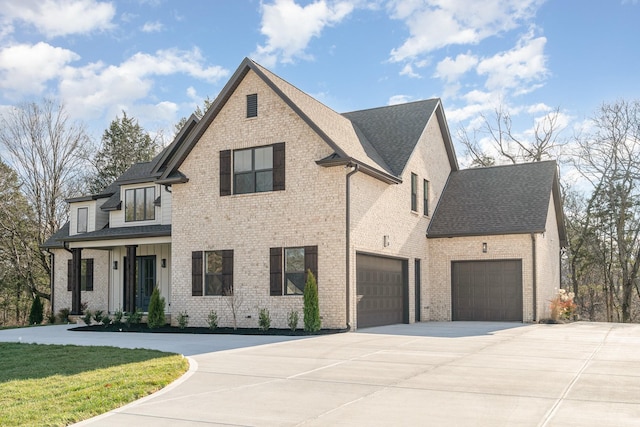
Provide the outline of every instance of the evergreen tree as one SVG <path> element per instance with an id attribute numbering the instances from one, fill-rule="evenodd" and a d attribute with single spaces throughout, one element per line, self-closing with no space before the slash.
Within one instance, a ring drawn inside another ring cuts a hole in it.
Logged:
<path id="1" fill-rule="evenodd" d="M 154 157 L 158 149 L 158 145 L 140 125 L 136 119 L 128 116 L 124 110 L 122 118 L 116 117 L 105 131 L 102 138 L 102 147 L 95 156 L 94 163 L 96 174 L 90 182 L 89 191 L 95 194 L 103 190 L 120 176 L 134 163 L 149 161 Z"/>
<path id="2" fill-rule="evenodd" d="M 162 296 L 161 298 L 159 290 L 157 287 L 153 291 L 151 297 L 148 309 L 147 323 L 149 328 L 151 329 L 163 326 L 166 322 L 165 317 L 165 300 Z"/>
<path id="3" fill-rule="evenodd" d="M 307 278 L 304 290 L 304 330 L 308 332 L 315 332 L 319 331 L 321 327 L 321 323 L 318 298 L 318 290 L 316 280 L 311 270 L 307 270 Z"/>
<path id="4" fill-rule="evenodd" d="M 33 325 L 34 324 L 41 324 L 44 318 L 43 313 L 44 307 L 39 297 L 35 296 L 32 303 L 31 310 L 29 316 L 29 324 Z"/>

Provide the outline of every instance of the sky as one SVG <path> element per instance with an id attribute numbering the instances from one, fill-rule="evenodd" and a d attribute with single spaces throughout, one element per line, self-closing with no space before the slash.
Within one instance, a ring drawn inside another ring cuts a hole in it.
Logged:
<path id="1" fill-rule="evenodd" d="M 519 134 L 528 135 L 534 123 L 557 108 L 562 132 L 568 137 L 595 115 L 601 103 L 640 99 L 640 0 L 253 0 L 0 0 L 0 113 L 14 106 L 51 97 L 62 102 L 72 118 L 83 122 L 97 143 L 110 122 L 125 111 L 153 135 L 162 134 L 169 143 L 179 118 L 187 116 L 208 97 L 213 100 L 245 57 L 251 58 L 339 113 L 431 98 L 441 98 L 453 138 L 460 128 L 472 129 L 499 107 L 511 113 Z M 464 167 L 464 151 L 456 147 Z"/>

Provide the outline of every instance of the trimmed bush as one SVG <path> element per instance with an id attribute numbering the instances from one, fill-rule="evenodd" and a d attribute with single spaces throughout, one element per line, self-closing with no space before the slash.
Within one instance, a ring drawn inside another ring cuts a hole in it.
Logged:
<path id="1" fill-rule="evenodd" d="M 318 298 L 318 290 L 315 277 L 309 268 L 307 271 L 307 278 L 304 290 L 304 330 L 307 332 L 318 332 L 321 328 L 321 323 Z"/>
<path id="2" fill-rule="evenodd" d="M 291 311 L 288 315 L 288 325 L 291 331 L 294 332 L 297 328 L 298 323 L 299 319 L 299 315 L 297 311 Z"/>
<path id="3" fill-rule="evenodd" d="M 261 308 L 259 314 L 259 330 L 265 332 L 269 330 L 271 323 L 271 319 L 270 314 L 268 309 L 264 308 Z"/>
<path id="4" fill-rule="evenodd" d="M 217 329 L 218 325 L 218 318 L 217 313 L 215 310 L 211 310 L 208 316 L 208 320 L 209 330 L 213 330 Z"/>
<path id="5" fill-rule="evenodd" d="M 162 326 L 166 323 L 165 316 L 165 300 L 162 296 L 161 298 L 159 290 L 157 287 L 153 290 L 150 300 L 148 311 L 147 323 L 149 328 L 152 329 L 157 328 Z"/>
<path id="6" fill-rule="evenodd" d="M 44 319 L 44 315 L 43 313 L 44 307 L 38 295 L 36 295 L 33 300 L 29 316 L 29 324 L 33 325 L 34 324 L 41 324 Z"/>
<path id="7" fill-rule="evenodd" d="M 180 329 L 184 329 L 188 326 L 189 320 L 189 316 L 187 312 L 188 311 L 183 311 L 178 314 L 177 322 L 178 320 L 178 326 Z"/>
<path id="8" fill-rule="evenodd" d="M 63 308 L 59 310 L 58 315 L 59 318 L 61 323 L 67 323 L 69 322 L 70 310 L 69 308 Z"/>

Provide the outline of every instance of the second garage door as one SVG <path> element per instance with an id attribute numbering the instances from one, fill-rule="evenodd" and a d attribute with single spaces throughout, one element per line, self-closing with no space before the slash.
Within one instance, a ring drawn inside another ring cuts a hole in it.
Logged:
<path id="1" fill-rule="evenodd" d="M 523 317 L 522 288 L 522 260 L 501 260 L 499 261 L 468 261 L 452 263 L 452 320 L 491 321 L 522 321 Z"/>
<path id="2" fill-rule="evenodd" d="M 406 261 L 397 259 L 358 254 L 356 258 L 357 282 L 357 328 L 403 323 L 408 322 L 406 282 Z"/>

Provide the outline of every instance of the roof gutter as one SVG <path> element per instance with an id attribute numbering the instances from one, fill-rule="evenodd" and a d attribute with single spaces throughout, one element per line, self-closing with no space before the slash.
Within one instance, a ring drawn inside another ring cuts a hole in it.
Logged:
<path id="1" fill-rule="evenodd" d="M 402 183 L 402 179 L 393 175 L 381 171 L 350 157 L 344 158 L 337 157 L 339 158 L 327 158 L 316 161 L 316 164 L 325 167 L 342 166 L 349 167 L 353 167 L 357 165 L 359 171 L 382 181 L 388 184 L 398 184 Z"/>
<path id="2" fill-rule="evenodd" d="M 345 166 L 354 168 L 346 175 L 346 217 L 345 221 L 346 245 L 345 251 L 346 255 L 346 274 L 345 278 L 346 286 L 346 327 L 348 331 L 351 327 L 350 323 L 351 309 L 350 311 L 351 305 L 350 272 L 351 241 L 350 236 L 351 232 L 350 227 L 350 178 L 359 171 L 360 165 L 349 163 Z"/>

